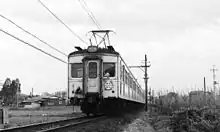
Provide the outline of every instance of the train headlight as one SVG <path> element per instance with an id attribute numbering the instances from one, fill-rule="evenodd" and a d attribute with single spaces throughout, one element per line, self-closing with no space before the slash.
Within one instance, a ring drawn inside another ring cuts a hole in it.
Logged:
<path id="1" fill-rule="evenodd" d="M 98 47 L 96 46 L 89 46 L 88 48 L 88 52 L 96 52 L 98 49 Z"/>
<path id="2" fill-rule="evenodd" d="M 105 86 L 105 90 L 112 90 L 113 89 L 113 85 L 112 81 L 108 80 L 105 82 L 104 88 Z"/>

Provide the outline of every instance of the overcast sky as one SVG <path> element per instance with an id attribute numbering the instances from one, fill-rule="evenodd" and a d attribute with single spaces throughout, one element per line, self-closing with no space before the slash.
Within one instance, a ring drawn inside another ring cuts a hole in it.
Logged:
<path id="1" fill-rule="evenodd" d="M 203 85 L 203 77 L 207 78 L 207 84 L 211 89 L 212 83 L 212 73 L 210 70 L 213 64 L 220 70 L 220 0 L 150 0 L 108 0 L 85 0 L 89 8 L 93 13 L 103 29 L 114 29 L 117 35 L 112 35 L 112 44 L 118 52 L 120 52 L 125 61 L 130 65 L 141 65 L 146 53 L 152 66 L 148 69 L 150 78 L 149 86 L 157 91 L 163 91 L 172 90 L 172 86 L 176 91 L 185 92 L 192 89 L 202 89 Z M 34 92 L 38 94 L 42 92 L 53 92 L 67 89 L 67 65 L 56 60 L 0 32 L 0 80 L 4 80 L 8 77 L 12 79 L 19 78 L 22 85 L 21 89 L 23 93 L 30 93 L 32 87 L 34 88 Z M 86 45 L 79 40 L 72 34 L 41 6 L 38 0 L 0 0 L 0 14 L 9 18 L 32 33 L 35 34 L 45 41 L 67 54 L 74 51 L 74 46 L 86 47 Z M 88 41 L 87 32 L 97 28 L 80 5 L 78 0 L 41 0 L 75 32 L 86 41 Z M 26 34 L 4 19 L 0 18 L 0 28 L 5 30 L 30 43 L 62 59 L 67 60 L 66 57 L 52 50 L 40 42 Z M 143 86 L 143 72 L 138 69 L 132 69 L 133 72 Z M 217 80 L 219 80 L 220 75 L 217 71 Z"/>

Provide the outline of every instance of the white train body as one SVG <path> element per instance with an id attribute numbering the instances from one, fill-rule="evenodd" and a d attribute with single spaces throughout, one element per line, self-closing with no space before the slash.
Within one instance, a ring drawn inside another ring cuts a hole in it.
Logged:
<path id="1" fill-rule="evenodd" d="M 81 99 L 81 103 L 84 103 L 83 108 L 84 108 L 83 112 L 88 113 L 91 111 L 87 109 L 93 107 L 89 104 L 100 104 L 105 106 L 109 104 L 102 103 L 110 100 L 114 100 L 114 104 L 122 101 L 124 102 L 128 101 L 134 103 L 145 104 L 145 92 L 143 91 L 126 64 L 118 53 L 107 48 L 103 49 L 96 47 L 97 52 L 88 52 L 88 48 L 80 51 L 76 51 L 70 54 L 68 58 L 69 65 L 68 66 L 68 98 L 72 100 L 76 97 L 76 98 Z M 94 48 L 94 46 L 90 46 L 89 48 Z M 99 105 L 94 107 L 100 107 Z M 80 93 L 76 91 L 81 91 Z M 118 105 L 123 105 L 119 103 Z"/>

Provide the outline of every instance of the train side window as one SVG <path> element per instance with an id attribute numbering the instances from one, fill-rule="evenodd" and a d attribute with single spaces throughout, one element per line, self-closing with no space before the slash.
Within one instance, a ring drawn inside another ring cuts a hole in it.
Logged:
<path id="1" fill-rule="evenodd" d="M 83 75 L 83 68 L 82 63 L 72 63 L 71 66 L 71 77 L 74 78 L 81 78 Z"/>
<path id="2" fill-rule="evenodd" d="M 115 63 L 103 63 L 103 76 L 105 76 L 107 72 L 108 74 L 109 72 L 109 77 L 114 77 L 115 75 Z"/>
<path id="3" fill-rule="evenodd" d="M 97 63 L 95 62 L 90 62 L 89 65 L 89 78 L 96 78 L 97 76 Z"/>

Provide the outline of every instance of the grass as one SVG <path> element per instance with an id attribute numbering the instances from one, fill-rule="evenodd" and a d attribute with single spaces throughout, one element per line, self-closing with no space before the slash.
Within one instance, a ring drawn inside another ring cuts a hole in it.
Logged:
<path id="1" fill-rule="evenodd" d="M 76 114 L 73 114 L 73 110 L 72 106 L 50 106 L 52 107 L 47 107 L 36 109 L 8 109 L 9 119 L 9 124 L 7 125 L 8 127 L 17 126 L 26 125 L 30 124 L 35 123 L 47 122 L 52 121 L 66 119 L 70 117 L 76 116 L 78 115 Z M 80 115 L 83 115 L 81 114 L 77 114 Z"/>

